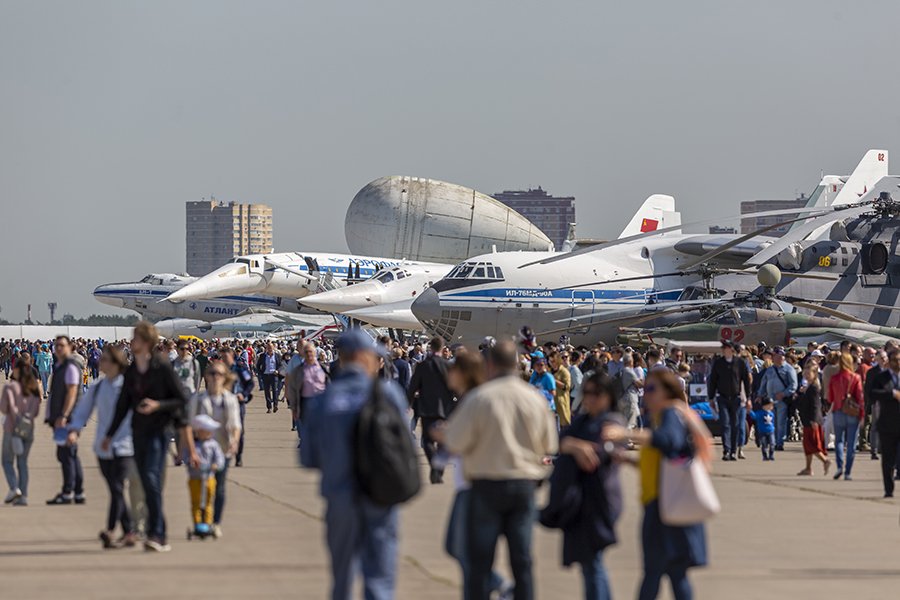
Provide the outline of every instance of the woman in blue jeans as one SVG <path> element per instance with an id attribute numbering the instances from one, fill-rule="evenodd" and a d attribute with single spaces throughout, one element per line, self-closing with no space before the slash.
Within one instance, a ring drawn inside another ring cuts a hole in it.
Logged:
<path id="1" fill-rule="evenodd" d="M 616 543 L 615 525 L 622 511 L 622 497 L 617 461 L 600 444 L 602 431 L 608 427 L 621 427 L 623 420 L 613 412 L 614 398 L 613 380 L 607 374 L 597 373 L 585 379 L 581 387 L 582 411 L 562 433 L 560 441 L 560 456 L 557 460 L 551 480 L 550 503 L 541 513 L 542 525 L 563 529 L 563 566 L 580 563 L 584 582 L 584 596 L 586 600 L 607 600 L 612 597 L 603 560 L 604 549 Z M 573 502 L 573 497 L 581 500 Z"/>
<path id="2" fill-rule="evenodd" d="M 643 550 L 644 576 L 638 596 L 639 600 L 652 600 L 657 598 L 663 576 L 669 576 L 675 600 L 690 600 L 693 596 L 687 573 L 689 568 L 707 565 L 707 554 L 704 527 L 702 523 L 683 527 L 664 524 L 661 519 L 659 505 L 659 477 L 663 459 L 693 456 L 709 464 L 711 453 L 711 444 L 708 431 L 693 411 L 688 406 L 686 396 L 675 374 L 667 370 L 659 369 L 650 372 L 645 388 L 645 404 L 653 430 L 627 431 L 618 427 L 607 427 L 604 431 L 604 439 L 614 442 L 629 440 L 640 443 L 641 447 L 638 463 L 641 481 L 641 501 L 645 508 L 641 534 Z"/>
<path id="3" fill-rule="evenodd" d="M 18 441 L 14 441 L 14 430 L 18 421 L 23 418 L 30 418 L 33 423 L 39 413 L 41 401 L 41 386 L 34 376 L 30 362 L 19 360 L 13 372 L 12 380 L 4 386 L 0 399 L 0 414 L 4 415 L 2 446 L 2 466 L 10 490 L 3 502 L 17 506 L 27 506 L 28 485 L 29 481 L 28 458 L 33 441 L 33 424 L 31 437 L 24 439 L 18 436 Z"/>
<path id="4" fill-rule="evenodd" d="M 851 353 L 842 353 L 840 359 L 841 370 L 829 379 L 829 396 L 832 400 L 832 415 L 835 438 L 836 472 L 833 478 L 838 481 L 842 475 L 847 482 L 852 479 L 851 475 L 856 449 L 857 440 L 860 424 L 864 418 L 863 388 L 860 376 L 854 370 L 855 363 Z"/>
<path id="5" fill-rule="evenodd" d="M 463 577 L 463 599 L 469 600 L 465 583 L 470 573 L 466 534 L 466 526 L 469 510 L 471 490 L 469 484 L 463 479 L 461 459 L 454 457 L 450 460 L 454 465 L 454 480 L 457 492 L 455 496 L 448 523 L 445 544 L 445 549 L 448 554 L 459 562 Z M 456 393 L 462 403 L 465 399 L 465 394 L 484 382 L 486 378 L 484 363 L 480 354 L 465 353 L 458 356 L 448 371 L 448 387 Z M 512 584 L 494 570 L 490 577 L 490 590 L 496 592 L 499 600 L 506 600 L 512 597 Z"/>

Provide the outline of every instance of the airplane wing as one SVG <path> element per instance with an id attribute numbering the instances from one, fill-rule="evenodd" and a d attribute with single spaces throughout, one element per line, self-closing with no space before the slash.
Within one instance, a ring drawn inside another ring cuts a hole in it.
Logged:
<path id="1" fill-rule="evenodd" d="M 311 283 L 319 282 L 317 278 L 312 276 L 307 273 L 275 261 L 271 257 L 266 255 L 264 258 L 268 264 L 272 265 L 274 268 L 279 269 L 305 279 Z"/>
<path id="2" fill-rule="evenodd" d="M 669 233 L 680 231 L 683 226 L 679 221 L 679 224 L 621 238 L 601 244 L 593 245 L 566 253 L 562 253 L 539 260 L 526 263 L 517 267 L 521 269 L 538 264 L 550 264 L 570 259 L 574 257 L 609 248 L 634 242 L 639 242 Z M 706 226 L 739 220 L 743 218 L 804 214 L 808 217 L 830 215 L 834 210 L 818 208 L 801 208 L 799 209 L 785 209 L 713 218 L 694 222 L 684 225 L 684 227 L 698 226 Z M 719 239 L 730 241 L 728 237 Z"/>

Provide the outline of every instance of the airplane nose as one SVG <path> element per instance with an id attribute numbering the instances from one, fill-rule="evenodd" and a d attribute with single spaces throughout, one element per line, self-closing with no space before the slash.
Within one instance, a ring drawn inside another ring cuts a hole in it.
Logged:
<path id="1" fill-rule="evenodd" d="M 304 297 L 297 301 L 301 304 L 320 311 L 342 313 L 348 311 L 367 307 L 379 304 L 381 297 L 379 292 L 363 283 L 344 288 L 335 289 Z"/>
<path id="2" fill-rule="evenodd" d="M 197 300 L 252 293 L 264 290 L 266 286 L 266 280 L 258 275 L 249 274 L 245 265 L 236 263 L 228 263 L 220 268 L 177 290 L 164 299 L 173 302 L 179 302 L 189 300 Z"/>
<path id="3" fill-rule="evenodd" d="M 203 299 L 211 297 L 207 284 L 198 281 L 187 285 L 173 292 L 164 299 L 174 303 L 182 302 L 186 300 Z"/>
<path id="4" fill-rule="evenodd" d="M 109 285 L 100 285 L 93 292 L 94 298 L 100 302 L 113 307 L 122 308 L 124 307 L 124 299 L 114 293 L 114 287 Z"/>
<path id="5" fill-rule="evenodd" d="M 441 316 L 441 311 L 440 298 L 438 292 L 432 288 L 428 288 L 422 292 L 412 304 L 411 308 L 414 315 L 418 320 L 424 324 L 430 322 L 435 322 L 439 320 Z"/>

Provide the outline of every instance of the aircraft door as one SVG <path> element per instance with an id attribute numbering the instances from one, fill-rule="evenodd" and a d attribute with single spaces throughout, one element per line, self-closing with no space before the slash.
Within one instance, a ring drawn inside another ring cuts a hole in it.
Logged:
<path id="1" fill-rule="evenodd" d="M 595 294 L 593 290 L 572 290 L 571 303 L 570 318 L 583 317 L 587 317 L 595 312 L 597 304 Z M 589 318 L 583 318 L 577 321 L 573 321 L 572 325 L 578 325 L 580 326 L 573 330 L 569 334 L 585 334 L 589 331 L 591 327 Z"/>

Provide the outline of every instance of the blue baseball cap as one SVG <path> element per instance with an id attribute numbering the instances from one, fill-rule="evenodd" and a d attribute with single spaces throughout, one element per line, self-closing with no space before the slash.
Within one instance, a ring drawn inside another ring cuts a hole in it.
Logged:
<path id="1" fill-rule="evenodd" d="M 340 335 L 337 340 L 336 347 L 340 352 L 350 353 L 367 350 L 383 356 L 387 354 L 386 349 L 369 335 L 359 328 L 351 328 Z"/>

